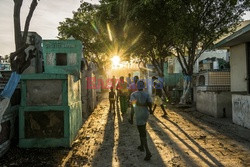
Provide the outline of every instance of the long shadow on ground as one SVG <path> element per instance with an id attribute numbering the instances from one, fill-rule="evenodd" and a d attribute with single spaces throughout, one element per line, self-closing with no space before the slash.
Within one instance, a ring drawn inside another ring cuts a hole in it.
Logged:
<path id="1" fill-rule="evenodd" d="M 194 125 L 205 131 L 209 134 L 217 138 L 218 134 L 221 134 L 232 139 L 239 139 L 243 141 L 250 141 L 250 130 L 240 126 L 233 124 L 231 118 L 216 118 L 209 116 L 206 115 L 197 111 L 182 111 L 172 106 L 169 108 L 173 111 L 178 115 L 182 117 L 189 122 Z"/>
<path id="2" fill-rule="evenodd" d="M 107 167 L 112 166 L 112 159 L 114 143 L 114 124 L 113 113 L 111 112 L 109 112 L 108 115 L 106 126 L 105 128 L 103 141 L 100 147 L 95 155 L 94 155 L 92 163 L 92 166 L 99 167 Z"/>
<path id="3" fill-rule="evenodd" d="M 127 115 L 124 115 L 118 114 L 117 119 L 118 119 L 119 129 L 119 141 L 117 150 L 119 162 L 120 162 L 120 167 L 128 167 L 126 166 L 133 167 L 142 167 L 140 166 L 147 167 L 162 167 L 166 166 L 161 158 L 161 157 L 154 143 L 152 138 L 147 134 L 149 149 L 150 149 L 153 156 L 152 157 L 150 161 L 144 161 L 144 158 L 146 154 L 145 152 L 141 152 L 137 150 L 137 146 L 140 145 L 139 133 L 137 129 L 136 123 L 135 120 L 133 126 L 128 123 Z"/>
<path id="4" fill-rule="evenodd" d="M 168 119 L 167 120 L 180 130 L 187 138 L 190 141 L 197 147 L 198 147 L 200 151 L 204 153 L 208 158 L 207 158 L 200 154 L 202 153 L 196 151 L 195 148 L 194 148 L 183 139 L 179 136 L 171 129 L 165 125 L 162 121 L 155 117 L 155 121 L 159 123 L 173 135 L 183 144 L 198 157 L 198 158 L 209 166 L 223 166 L 220 162 L 207 151 L 202 147 L 195 141 L 182 129 L 174 122 Z M 159 127 L 161 127 L 156 123 L 155 125 Z M 190 159 L 192 158 L 190 157 L 186 157 Z M 214 163 L 211 163 L 212 162 Z"/>
<path id="5" fill-rule="evenodd" d="M 169 135 L 168 137 L 168 134 L 164 132 L 164 130 L 157 124 L 158 120 L 156 117 L 152 119 L 153 120 L 149 122 L 149 124 L 152 128 L 152 129 L 157 136 L 165 143 L 167 143 L 171 145 L 172 149 L 180 155 L 182 161 L 183 160 L 187 166 L 198 167 L 199 165 L 190 157 L 186 153 Z M 169 132 L 172 132 L 176 138 L 177 138 L 182 142 L 188 147 L 192 149 L 187 143 L 176 134 L 170 129 L 167 127 L 165 128 L 171 131 Z"/>

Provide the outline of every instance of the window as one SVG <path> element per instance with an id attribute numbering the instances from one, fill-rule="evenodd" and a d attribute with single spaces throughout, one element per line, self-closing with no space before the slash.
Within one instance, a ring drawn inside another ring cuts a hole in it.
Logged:
<path id="1" fill-rule="evenodd" d="M 205 79 L 204 75 L 200 75 L 199 77 L 199 81 L 198 86 L 205 86 Z"/>
<path id="2" fill-rule="evenodd" d="M 67 53 L 56 53 L 56 65 L 59 66 L 66 66 L 67 64 Z"/>

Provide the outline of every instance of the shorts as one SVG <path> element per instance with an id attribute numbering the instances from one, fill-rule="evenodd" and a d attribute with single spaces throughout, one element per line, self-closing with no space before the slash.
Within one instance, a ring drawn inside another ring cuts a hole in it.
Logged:
<path id="1" fill-rule="evenodd" d="M 154 98 L 154 102 L 153 100 L 154 104 L 158 105 L 162 105 L 163 103 L 162 99 L 158 96 L 155 96 Z"/>

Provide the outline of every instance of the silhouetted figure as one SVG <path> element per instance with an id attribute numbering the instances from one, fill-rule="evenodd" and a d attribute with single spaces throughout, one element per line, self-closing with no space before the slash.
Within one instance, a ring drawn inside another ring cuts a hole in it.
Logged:
<path id="1" fill-rule="evenodd" d="M 167 113 L 164 107 L 162 99 L 163 93 L 162 94 L 163 83 L 156 78 L 158 77 L 153 76 L 152 78 L 153 86 L 154 102 L 153 112 L 154 112 L 158 104 L 158 106 L 160 106 L 163 112 L 163 113 L 162 117 L 167 116 Z"/>
<path id="2" fill-rule="evenodd" d="M 116 96 L 114 91 L 113 88 L 113 87 L 110 88 L 109 97 L 110 106 L 109 110 L 111 112 L 113 110 L 115 114 L 115 96 Z"/>
<path id="3" fill-rule="evenodd" d="M 116 79 L 114 75 L 111 80 L 112 86 L 111 87 L 115 88 L 117 80 L 116 82 Z"/>
<path id="4" fill-rule="evenodd" d="M 117 96 L 119 96 L 120 104 L 120 109 L 123 115 L 124 113 L 125 115 L 128 105 L 128 100 L 129 94 L 127 84 L 128 83 L 124 81 L 124 77 L 122 76 L 121 76 L 116 88 L 118 93 L 117 92 Z"/>
<path id="5" fill-rule="evenodd" d="M 111 87 L 115 88 L 117 83 L 117 81 L 114 75 L 111 80 L 111 85 L 112 83 Z M 116 100 L 118 104 L 118 90 L 116 94 Z M 114 90 L 114 92 L 115 92 L 115 91 Z"/>
<path id="6" fill-rule="evenodd" d="M 131 75 L 129 72 L 127 79 L 126 77 L 126 81 L 128 85 L 129 88 L 130 84 L 132 84 Z"/>

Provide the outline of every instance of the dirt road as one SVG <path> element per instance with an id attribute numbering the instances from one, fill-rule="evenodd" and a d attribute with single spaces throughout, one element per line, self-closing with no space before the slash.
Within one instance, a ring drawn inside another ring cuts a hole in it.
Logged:
<path id="1" fill-rule="evenodd" d="M 131 167 L 135 166 L 141 167 L 154 166 L 156 167 L 167 166 L 230 166 L 236 167 L 250 166 L 250 142 L 239 136 L 238 135 L 239 128 L 244 130 L 245 129 L 232 124 L 228 119 L 218 119 L 206 116 L 197 112 L 179 110 L 168 106 L 168 117 L 162 119 L 160 108 L 157 109 L 154 115 L 150 115 L 149 122 L 147 126 L 148 132 L 148 139 L 149 147 L 153 155 L 149 163 L 143 160 L 145 154 L 137 150 L 139 143 L 139 138 L 136 126 L 128 123 L 127 116 L 123 116 L 118 113 L 115 114 L 108 112 L 108 99 L 104 99 L 93 113 L 84 124 L 80 132 L 71 149 L 30 149 L 28 150 L 13 148 L 7 155 L 0 159 L 0 166 L 20 165 L 45 166 L 83 166 L 106 167 L 114 166 Z M 250 130 L 245 130 L 246 133 L 250 133 Z"/>

